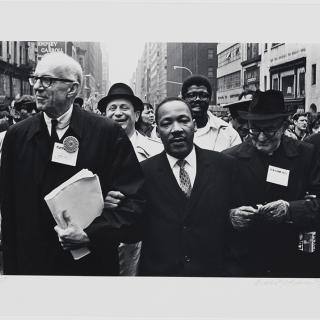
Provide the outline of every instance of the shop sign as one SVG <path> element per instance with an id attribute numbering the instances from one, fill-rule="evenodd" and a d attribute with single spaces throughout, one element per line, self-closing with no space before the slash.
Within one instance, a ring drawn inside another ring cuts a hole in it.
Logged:
<path id="1" fill-rule="evenodd" d="M 38 56 L 38 61 L 46 54 L 50 52 L 61 52 L 65 53 L 66 48 L 66 44 L 65 42 L 45 41 L 41 41 L 37 42 L 38 51 L 37 58 Z"/>

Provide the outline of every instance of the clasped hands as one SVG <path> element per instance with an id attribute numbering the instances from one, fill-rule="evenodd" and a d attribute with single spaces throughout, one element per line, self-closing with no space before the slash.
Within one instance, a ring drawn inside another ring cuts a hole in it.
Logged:
<path id="1" fill-rule="evenodd" d="M 289 209 L 289 202 L 282 200 L 278 200 L 276 201 L 270 202 L 264 205 L 257 205 L 257 209 L 251 206 L 243 206 L 233 209 L 229 212 L 232 225 L 236 229 L 243 229 L 249 227 L 252 222 L 259 219 L 268 222 L 275 223 L 279 223 L 283 221 L 288 217 Z"/>
<path id="2" fill-rule="evenodd" d="M 60 242 L 63 249 L 66 250 L 73 250 L 88 246 L 90 240 L 86 233 L 83 230 L 83 229 L 73 222 L 70 216 L 67 212 L 68 211 L 63 211 L 62 214 L 62 219 L 64 220 L 66 227 L 62 228 L 57 225 L 54 228 L 57 233 Z"/>

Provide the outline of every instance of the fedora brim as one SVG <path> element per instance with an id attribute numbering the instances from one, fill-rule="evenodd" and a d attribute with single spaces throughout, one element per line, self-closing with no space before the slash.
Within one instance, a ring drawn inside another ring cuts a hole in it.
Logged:
<path id="1" fill-rule="evenodd" d="M 238 111 L 240 117 L 245 120 L 270 120 L 279 118 L 283 117 L 287 117 L 293 114 L 292 112 L 283 113 L 265 114 L 252 113 L 244 111 Z"/>
<path id="2" fill-rule="evenodd" d="M 240 108 L 249 107 L 249 106 L 252 101 L 252 99 L 248 100 L 240 100 L 224 105 L 223 108 Z"/>
<path id="3" fill-rule="evenodd" d="M 104 113 L 109 102 L 113 100 L 122 98 L 130 101 L 134 105 L 134 109 L 138 111 L 142 111 L 144 107 L 143 104 L 143 103 L 138 97 L 130 95 L 120 94 L 115 94 L 113 95 L 107 96 L 100 99 L 98 103 L 97 108 L 101 113 Z"/>

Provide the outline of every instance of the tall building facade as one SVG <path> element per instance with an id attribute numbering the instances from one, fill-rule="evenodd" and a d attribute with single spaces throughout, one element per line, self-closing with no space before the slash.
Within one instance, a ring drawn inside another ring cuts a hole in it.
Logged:
<path id="1" fill-rule="evenodd" d="M 237 100 L 244 88 L 255 90 L 259 89 L 263 91 L 273 89 L 282 91 L 286 105 L 291 109 L 303 109 L 307 112 L 311 104 L 315 104 L 320 112 L 320 88 L 317 84 L 319 81 L 320 45 L 311 43 L 227 43 L 218 43 L 218 68 L 217 72 L 218 78 L 217 105 L 223 105 Z"/>
<path id="2" fill-rule="evenodd" d="M 318 44 L 270 43 L 264 43 L 263 46 L 261 78 L 262 78 L 261 84 L 264 90 L 273 89 L 282 91 L 287 105 L 294 109 L 299 108 L 307 110 L 311 103 L 315 103 L 320 108 L 320 91 L 316 85 L 316 67 L 319 62 L 319 52 L 320 47 Z"/>
<path id="3" fill-rule="evenodd" d="M 24 94 L 31 94 L 32 90 L 31 86 L 29 85 L 28 78 L 35 66 L 36 62 L 37 49 L 34 42 L 26 41 L 0 41 L 0 103 L 4 102 L 8 103 L 15 98 Z"/>
<path id="4" fill-rule="evenodd" d="M 146 43 L 142 56 L 138 63 L 135 73 L 132 80 L 132 85 L 134 82 L 135 92 L 143 101 L 148 101 L 156 106 L 162 100 L 168 96 L 179 96 L 181 92 L 181 87 L 184 80 L 191 74 L 199 73 L 208 77 L 213 88 L 213 92 L 211 104 L 215 104 L 216 100 L 216 83 L 217 61 L 217 43 Z"/>
<path id="5" fill-rule="evenodd" d="M 181 91 L 181 85 L 186 78 L 192 74 L 201 74 L 207 77 L 211 83 L 212 91 L 211 104 L 216 104 L 216 90 L 217 84 L 216 80 L 217 76 L 217 43 L 168 43 L 167 46 L 167 69 L 168 77 L 167 88 L 168 96 L 178 96 Z"/>

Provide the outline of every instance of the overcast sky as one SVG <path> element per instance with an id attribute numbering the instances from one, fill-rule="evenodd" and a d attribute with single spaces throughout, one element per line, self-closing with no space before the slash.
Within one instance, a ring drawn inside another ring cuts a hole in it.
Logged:
<path id="1" fill-rule="evenodd" d="M 141 57 L 143 52 L 144 47 L 144 43 L 143 39 L 139 39 L 136 41 L 129 42 L 125 42 L 111 40 L 107 42 L 103 42 L 102 44 L 106 49 L 109 55 L 109 79 L 111 84 L 118 82 L 122 82 L 126 83 L 130 86 L 130 81 L 133 73 L 136 69 L 138 61 Z"/>

